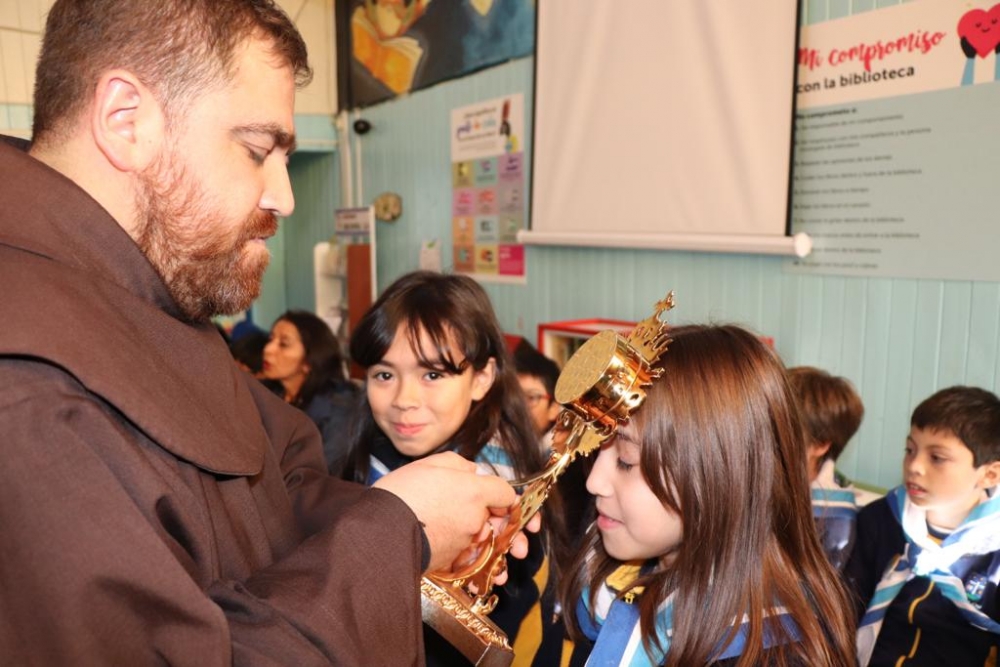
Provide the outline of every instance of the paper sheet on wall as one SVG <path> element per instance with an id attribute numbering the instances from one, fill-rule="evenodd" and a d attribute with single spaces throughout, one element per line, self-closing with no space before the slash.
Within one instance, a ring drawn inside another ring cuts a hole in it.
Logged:
<path id="1" fill-rule="evenodd" d="M 525 247 L 517 242 L 517 232 L 525 228 L 527 205 L 524 146 L 524 96 L 519 93 L 455 109 L 451 113 L 452 225 L 452 259 L 455 272 L 470 274 L 485 281 L 523 283 L 525 279 Z"/>
<path id="2" fill-rule="evenodd" d="M 801 28 L 792 203 L 793 232 L 807 232 L 815 244 L 811 256 L 786 262 L 786 269 L 794 273 L 1000 281 L 1000 262 L 996 262 L 996 180 L 1000 135 L 994 131 L 1000 100 L 999 30 L 985 33 L 976 26 L 1000 18 L 1000 4 L 943 0 L 918 0 Z"/>
<path id="3" fill-rule="evenodd" d="M 432 240 L 425 240 L 421 245 L 419 260 L 419 268 L 422 270 L 441 272 L 442 268 L 441 245 L 437 239 Z"/>

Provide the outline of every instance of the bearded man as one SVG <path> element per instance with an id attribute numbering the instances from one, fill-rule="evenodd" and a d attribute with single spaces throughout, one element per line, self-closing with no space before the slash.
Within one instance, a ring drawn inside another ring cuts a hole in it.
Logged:
<path id="1" fill-rule="evenodd" d="M 423 664 L 418 580 L 426 569 L 447 567 L 482 531 L 485 522 L 515 503 L 515 492 L 499 478 L 476 476 L 473 464 L 454 456 L 433 457 L 395 472 L 371 490 L 329 478 L 313 423 L 237 369 L 209 317 L 246 309 L 257 295 L 268 258 L 265 241 L 295 206 L 286 165 L 294 146 L 294 92 L 311 77 L 304 41 L 286 15 L 268 0 L 57 0 L 50 11 L 37 70 L 32 143 L 0 140 L 0 513 L 0 650 L 4 664 L 63 665 Z"/>

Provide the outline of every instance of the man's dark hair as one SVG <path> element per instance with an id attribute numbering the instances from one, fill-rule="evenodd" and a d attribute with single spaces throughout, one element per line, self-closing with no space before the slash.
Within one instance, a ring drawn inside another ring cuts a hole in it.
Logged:
<path id="1" fill-rule="evenodd" d="M 36 143 L 57 142 L 86 107 L 102 72 L 120 68 L 134 73 L 158 98 L 166 112 L 168 124 L 181 115 L 198 94 L 231 78 L 239 46 L 255 37 L 269 41 L 277 63 L 291 67 L 300 86 L 312 79 L 305 42 L 290 19 L 272 0 L 57 0 L 50 10 L 35 75 L 33 139 Z"/>
<path id="2" fill-rule="evenodd" d="M 924 430 L 949 432 L 959 439 L 973 454 L 973 464 L 977 467 L 1000 459 L 1000 400 L 995 394 L 977 387 L 953 386 L 937 392 L 920 403 L 912 413 L 911 426 Z"/>

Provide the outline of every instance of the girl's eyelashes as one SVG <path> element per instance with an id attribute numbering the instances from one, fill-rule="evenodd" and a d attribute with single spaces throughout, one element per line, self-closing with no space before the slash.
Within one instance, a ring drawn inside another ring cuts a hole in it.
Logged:
<path id="1" fill-rule="evenodd" d="M 629 472 L 634 468 L 635 464 L 629 463 L 618 457 L 616 463 L 618 469 L 624 472 Z"/>

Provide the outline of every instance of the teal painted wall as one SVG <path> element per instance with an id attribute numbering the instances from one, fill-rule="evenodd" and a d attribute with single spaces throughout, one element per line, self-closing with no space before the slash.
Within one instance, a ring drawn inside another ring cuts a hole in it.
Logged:
<path id="1" fill-rule="evenodd" d="M 899 483 L 903 443 L 913 406 L 936 389 L 955 383 L 975 384 L 996 391 L 1000 360 L 1000 283 L 798 276 L 782 273 L 782 259 L 762 256 L 631 250 L 528 247 L 526 286 L 486 284 L 504 329 L 535 339 L 540 322 L 593 317 L 636 319 L 648 315 L 654 302 L 672 288 L 678 296 L 673 322 L 738 322 L 775 339 L 775 347 L 788 365 L 811 364 L 850 378 L 858 388 L 868 411 L 861 429 L 840 459 L 843 471 L 859 480 L 886 487 Z M 443 242 L 446 269 L 451 251 L 449 117 L 452 108 L 516 92 L 525 93 L 526 110 L 531 108 L 533 63 L 529 57 L 363 110 L 375 128 L 363 139 L 365 201 L 388 189 L 403 195 L 404 215 L 394 223 L 377 223 L 378 285 L 382 287 L 404 272 L 417 268 L 421 240 L 435 238 Z M 803 22 L 817 22 L 883 6 L 886 2 L 851 0 L 803 0 Z M 299 204 L 315 196 L 329 197 L 327 192 L 315 192 L 296 180 Z M 288 289 L 290 298 L 302 299 L 298 281 Z M 289 224 L 284 239 L 301 231 Z"/>

